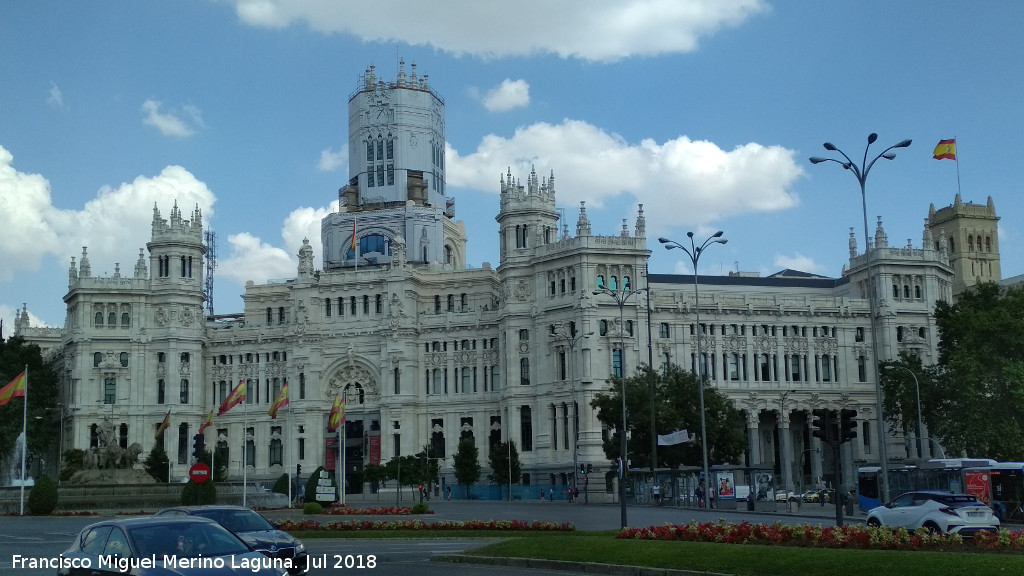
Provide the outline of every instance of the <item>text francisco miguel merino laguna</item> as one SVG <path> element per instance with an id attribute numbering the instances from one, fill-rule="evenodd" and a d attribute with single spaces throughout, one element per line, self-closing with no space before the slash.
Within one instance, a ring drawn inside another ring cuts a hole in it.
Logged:
<path id="1" fill-rule="evenodd" d="M 100 569 L 115 570 L 125 573 L 137 568 L 151 569 L 156 567 L 192 569 L 199 568 L 220 568 L 247 569 L 255 572 L 269 568 L 292 569 L 292 558 L 273 558 L 261 555 L 201 557 L 180 557 L 171 555 L 140 557 L 99 556 L 94 559 L 87 557 L 29 557 L 16 554 L 12 556 L 12 567 L 30 569 Z M 336 555 L 333 559 L 335 568 L 376 568 L 376 559 L 374 555 Z M 307 556 L 305 569 L 330 567 L 332 561 L 325 554 L 322 558 Z"/>

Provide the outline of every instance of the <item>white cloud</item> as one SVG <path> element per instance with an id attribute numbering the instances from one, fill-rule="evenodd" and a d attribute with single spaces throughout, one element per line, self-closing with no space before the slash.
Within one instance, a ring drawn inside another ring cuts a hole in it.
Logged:
<path id="1" fill-rule="evenodd" d="M 320 156 L 318 164 L 318 170 L 326 172 L 334 171 L 347 165 L 348 157 L 348 146 L 346 143 L 340 150 L 336 152 L 329 148 L 322 150 Z"/>
<path id="2" fill-rule="evenodd" d="M 281 29 L 299 21 L 320 32 L 350 34 L 365 41 L 386 43 L 403 42 L 412 45 L 430 45 L 448 53 L 495 57 L 547 54 L 593 61 L 614 61 L 631 57 L 695 51 L 700 39 L 726 27 L 737 27 L 748 19 L 770 9 L 765 0 L 569 0 L 554 2 L 539 0 L 520 0 L 511 11 L 506 3 L 471 0 L 450 0 L 443 2 L 418 2 L 407 0 L 380 0 L 370 3 L 339 2 L 335 0 L 229 0 L 234 3 L 238 17 L 250 25 Z"/>
<path id="3" fill-rule="evenodd" d="M 789 269 L 816 274 L 820 274 L 824 275 L 825 271 L 823 266 L 815 262 L 812 258 L 797 253 L 793 255 L 788 255 L 776 254 L 774 258 L 774 264 L 782 269 Z"/>
<path id="4" fill-rule="evenodd" d="M 0 146 L 0 230 L 5 231 L 0 246 L 0 282 L 11 282 L 20 272 L 37 270 L 44 257 L 54 256 L 70 264 L 71 256 L 80 257 L 82 246 L 87 246 L 94 275 L 113 274 L 112 262 L 120 263 L 122 274 L 130 274 L 138 257 L 138 249 L 143 248 L 151 233 L 152 213 L 150 206 L 160 205 L 162 217 L 168 218 L 172 202 L 177 201 L 186 219 L 190 218 L 194 207 L 198 205 L 205 219 L 211 218 L 215 196 L 206 186 L 181 166 L 169 166 L 153 177 L 140 176 L 116 187 L 104 187 L 79 210 L 63 210 L 53 206 L 48 181 L 40 175 L 20 173 L 14 168 L 12 155 Z"/>
<path id="5" fill-rule="evenodd" d="M 776 146 L 748 143 L 726 151 L 709 141 L 693 141 L 683 136 L 661 144 L 649 139 L 634 145 L 583 121 L 565 120 L 559 125 L 540 123 L 517 129 L 512 138 L 487 135 L 472 153 L 463 156 L 449 146 L 447 153 L 448 186 L 472 188 L 489 192 L 497 192 L 496 179 L 511 169 L 512 177 L 523 181 L 533 166 L 542 179 L 554 172 L 557 194 L 560 205 L 576 206 L 583 200 L 590 207 L 601 207 L 606 199 L 625 193 L 632 195 L 644 205 L 649 237 L 654 237 L 676 226 L 701 226 L 738 214 L 778 211 L 796 206 L 799 200 L 791 187 L 805 172 L 795 161 L 795 151 Z"/>
<path id="6" fill-rule="evenodd" d="M 51 82 L 50 87 L 48 91 L 47 102 L 51 107 L 64 110 L 65 106 L 63 95 L 61 90 L 55 83 Z"/>
<path id="7" fill-rule="evenodd" d="M 141 109 L 144 114 L 143 123 L 154 127 L 164 135 L 181 138 L 185 138 L 193 135 L 195 131 L 193 126 L 200 128 L 204 126 L 199 109 L 192 105 L 183 105 L 179 113 L 161 111 L 162 103 L 153 99 L 149 99 L 142 104 Z M 185 116 L 189 121 L 184 120 L 181 116 Z"/>
<path id="8" fill-rule="evenodd" d="M 339 202 L 335 201 L 327 208 L 299 208 L 290 213 L 284 221 L 282 231 L 283 249 L 272 246 L 247 233 L 233 235 L 228 238 L 230 249 L 228 257 L 218 260 L 217 276 L 236 281 L 243 285 L 250 280 L 258 284 L 274 279 L 294 278 L 297 274 L 298 252 L 304 238 L 308 239 L 313 250 L 314 262 L 317 266 L 322 262 L 321 229 L 321 221 L 328 213 L 337 211 Z"/>
<path id="9" fill-rule="evenodd" d="M 524 80 L 515 80 L 505 79 L 500 86 L 490 89 L 482 101 L 486 109 L 493 112 L 500 112 L 527 106 L 530 102 L 529 89 L 529 84 Z"/>

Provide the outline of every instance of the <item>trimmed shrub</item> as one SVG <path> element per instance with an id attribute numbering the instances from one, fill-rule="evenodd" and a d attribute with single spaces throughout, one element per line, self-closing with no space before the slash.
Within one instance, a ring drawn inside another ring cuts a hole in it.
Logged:
<path id="1" fill-rule="evenodd" d="M 277 480 L 273 486 L 272 492 L 281 494 L 288 495 L 289 491 L 289 479 L 287 474 L 282 474 Z"/>
<path id="2" fill-rule="evenodd" d="M 424 502 L 416 502 L 412 507 L 412 514 L 426 514 L 430 512 L 428 505 Z"/>
<path id="3" fill-rule="evenodd" d="M 323 513 L 323 508 L 319 503 L 315 502 L 307 502 L 303 508 L 303 513 L 307 515 L 317 515 Z"/>
<path id="4" fill-rule="evenodd" d="M 50 515 L 56 506 L 58 498 L 58 493 L 57 486 L 53 479 L 43 474 L 39 479 L 37 479 L 28 496 L 28 505 L 29 509 L 33 515 Z"/>
<path id="5" fill-rule="evenodd" d="M 182 491 L 181 500 L 182 505 L 211 504 L 216 503 L 216 489 L 213 482 L 209 481 L 199 484 L 189 480 Z"/>

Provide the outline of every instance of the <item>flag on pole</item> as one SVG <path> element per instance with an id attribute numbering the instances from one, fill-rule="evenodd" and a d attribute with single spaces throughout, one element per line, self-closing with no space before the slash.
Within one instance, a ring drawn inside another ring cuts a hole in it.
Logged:
<path id="1" fill-rule="evenodd" d="M 956 139 L 951 139 L 941 140 L 934 149 L 933 158 L 938 160 L 947 159 L 956 160 Z"/>
<path id="2" fill-rule="evenodd" d="M 272 419 L 276 419 L 278 410 L 286 405 L 290 404 L 289 398 L 288 383 L 285 382 L 274 401 L 268 412 Z"/>
<path id="3" fill-rule="evenodd" d="M 165 430 L 169 428 L 170 424 L 170 409 L 167 413 L 158 428 L 155 435 L 155 438 L 158 439 L 161 437 Z"/>
<path id="4" fill-rule="evenodd" d="M 223 415 L 236 405 L 246 400 L 246 379 L 242 379 L 238 385 L 233 389 L 221 405 L 218 411 L 218 416 Z"/>
<path id="5" fill-rule="evenodd" d="M 212 425 L 214 416 L 214 411 L 213 408 L 205 418 L 201 424 L 198 430 L 198 434 L 203 434 L 204 430 Z"/>
<path id="6" fill-rule="evenodd" d="M 329 415 L 329 431 L 334 432 L 345 422 L 345 400 L 336 395 L 334 402 Z"/>
<path id="7" fill-rule="evenodd" d="M 687 430 L 683 429 L 681 430 L 677 430 L 669 434 L 663 435 L 658 435 L 658 445 L 662 445 L 666 446 L 684 443 L 692 441 L 694 437 L 690 435 Z"/>
<path id="8" fill-rule="evenodd" d="M 351 249 L 354 252 L 356 249 L 356 239 L 357 225 L 355 219 L 353 222 Z"/>
<path id="9" fill-rule="evenodd" d="M 0 406 L 5 405 L 14 397 L 25 397 L 27 385 L 27 369 L 26 369 L 0 390 Z"/>

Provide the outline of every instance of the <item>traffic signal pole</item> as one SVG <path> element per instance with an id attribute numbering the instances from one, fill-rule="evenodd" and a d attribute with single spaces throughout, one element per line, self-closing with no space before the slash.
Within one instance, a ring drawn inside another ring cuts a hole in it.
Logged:
<path id="1" fill-rule="evenodd" d="M 834 488 L 834 503 L 836 507 L 836 526 L 843 527 L 843 500 L 846 494 L 842 491 L 842 478 L 841 445 L 856 438 L 857 436 L 856 410 L 845 408 L 841 409 L 837 416 L 836 411 L 820 408 L 812 410 L 812 435 L 832 448 L 832 469 Z"/>

